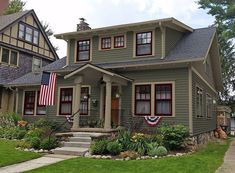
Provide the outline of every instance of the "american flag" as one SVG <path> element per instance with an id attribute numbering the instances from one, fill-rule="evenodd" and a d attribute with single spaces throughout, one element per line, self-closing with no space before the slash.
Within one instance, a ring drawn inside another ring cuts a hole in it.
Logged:
<path id="1" fill-rule="evenodd" d="M 42 75 L 41 85 L 39 99 L 39 105 L 54 105 L 55 97 L 56 81 L 56 73 L 43 72 Z"/>

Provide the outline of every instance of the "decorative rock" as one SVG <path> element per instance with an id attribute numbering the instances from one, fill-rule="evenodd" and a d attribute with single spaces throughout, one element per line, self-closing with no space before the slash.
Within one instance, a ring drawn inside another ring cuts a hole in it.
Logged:
<path id="1" fill-rule="evenodd" d="M 94 158 L 99 159 L 103 156 L 99 155 L 95 155 L 97 156 Z"/>
<path id="2" fill-rule="evenodd" d="M 25 148 L 24 151 L 29 151 L 29 149 Z"/>
<path id="3" fill-rule="evenodd" d="M 87 157 L 91 157 L 91 154 L 88 152 L 86 152 L 84 156 Z"/>
<path id="4" fill-rule="evenodd" d="M 107 159 L 111 159 L 113 157 L 109 156 L 106 156 Z"/>
<path id="5" fill-rule="evenodd" d="M 128 157 L 124 159 L 127 161 L 132 159 L 129 158 L 131 157 Z"/>
<path id="6" fill-rule="evenodd" d="M 123 161 L 122 157 L 121 159 L 119 158 L 118 158 L 114 160 L 118 160 L 121 161 L 119 160 Z"/>
<path id="7" fill-rule="evenodd" d="M 176 153 L 176 156 L 182 156 L 184 154 L 180 153 Z"/>
<path id="8" fill-rule="evenodd" d="M 40 149 L 39 152 L 42 153 L 43 151 L 43 149 Z"/>
<path id="9" fill-rule="evenodd" d="M 141 158 L 139 157 L 137 157 L 136 160 L 141 160 Z"/>

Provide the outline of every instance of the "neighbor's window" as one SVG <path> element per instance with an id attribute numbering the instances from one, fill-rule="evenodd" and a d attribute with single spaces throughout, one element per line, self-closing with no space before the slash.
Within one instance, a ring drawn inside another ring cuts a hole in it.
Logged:
<path id="1" fill-rule="evenodd" d="M 111 37 L 104 37 L 106 38 L 102 38 L 101 41 L 101 49 L 110 49 L 111 47 Z"/>
<path id="2" fill-rule="evenodd" d="M 203 117 L 203 90 L 201 88 L 197 87 L 196 88 L 196 116 L 199 117 Z"/>
<path id="3" fill-rule="evenodd" d="M 172 114 L 172 84 L 156 84 L 155 87 L 155 115 L 162 116 L 171 116 Z"/>
<path id="4" fill-rule="evenodd" d="M 18 52 L 8 49 L 4 48 L 2 48 L 2 57 L 1 61 L 4 63 L 6 63 L 12 65 L 17 65 L 18 63 Z"/>
<path id="5" fill-rule="evenodd" d="M 2 62 L 7 63 L 9 63 L 9 59 L 10 51 L 9 49 L 2 48 Z"/>
<path id="6" fill-rule="evenodd" d="M 42 63 L 41 59 L 34 57 L 32 63 L 33 63 L 32 66 L 32 70 L 33 72 L 37 72 L 41 70 L 42 64 Z"/>
<path id="7" fill-rule="evenodd" d="M 151 55 L 152 53 L 152 32 L 143 32 L 141 33 L 137 33 L 136 36 L 136 56 Z"/>
<path id="8" fill-rule="evenodd" d="M 60 102 L 59 106 L 60 106 L 59 110 L 59 114 L 62 115 L 72 115 L 72 109 L 73 93 L 73 88 L 61 88 L 60 91 Z"/>
<path id="9" fill-rule="evenodd" d="M 206 112 L 207 118 L 211 118 L 212 116 L 212 107 L 213 109 L 212 97 L 208 94 L 206 94 Z"/>
<path id="10" fill-rule="evenodd" d="M 11 53 L 10 64 L 15 65 L 17 65 L 18 59 L 18 53 L 14 51 L 11 51 Z"/>
<path id="11" fill-rule="evenodd" d="M 135 88 L 135 114 L 138 115 L 151 115 L 151 85 L 136 85 Z"/>
<path id="12" fill-rule="evenodd" d="M 114 39 L 114 48 L 120 48 L 124 47 L 124 43 L 125 45 L 124 40 L 124 35 L 120 35 L 122 36 L 115 36 Z"/>
<path id="13" fill-rule="evenodd" d="M 81 40 L 77 42 L 77 61 L 88 61 L 90 58 L 90 40 Z"/>
<path id="14" fill-rule="evenodd" d="M 25 91 L 24 106 L 24 115 L 34 115 L 35 101 L 35 91 Z"/>
<path id="15" fill-rule="evenodd" d="M 89 93 L 89 87 L 82 87 L 81 90 L 81 94 L 80 109 L 80 114 L 83 115 L 88 115 L 88 107 Z"/>
<path id="16" fill-rule="evenodd" d="M 39 44 L 39 33 L 38 29 L 33 27 L 33 26 L 28 25 L 24 23 L 20 23 L 19 26 L 18 37 L 21 39 L 23 39 L 27 41 L 35 44 Z"/>
<path id="17" fill-rule="evenodd" d="M 37 107 L 36 114 L 39 115 L 45 115 L 46 113 L 46 106 L 44 105 L 39 105 L 39 101 L 40 91 L 38 91 L 37 94 Z"/>

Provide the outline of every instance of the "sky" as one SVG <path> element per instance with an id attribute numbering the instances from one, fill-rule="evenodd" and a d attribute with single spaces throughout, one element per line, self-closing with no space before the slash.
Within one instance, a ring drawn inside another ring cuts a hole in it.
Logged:
<path id="1" fill-rule="evenodd" d="M 27 2 L 26 3 L 25 10 L 34 9 L 40 21 L 44 21 L 49 23 L 51 28 L 54 32 L 56 34 L 76 31 L 76 26 L 79 22 L 79 18 L 84 17 L 89 24 L 91 28 L 96 28 L 114 25 L 152 20 L 163 18 L 173 17 L 190 26 L 193 28 L 199 28 L 206 27 L 212 24 L 215 18 L 207 14 L 207 11 L 197 8 L 199 7 L 195 0 L 65 0 L 23 0 Z M 59 47 L 59 50 L 57 52 L 60 58 L 66 56 L 66 42 L 52 37 L 51 40 L 54 45 Z"/>

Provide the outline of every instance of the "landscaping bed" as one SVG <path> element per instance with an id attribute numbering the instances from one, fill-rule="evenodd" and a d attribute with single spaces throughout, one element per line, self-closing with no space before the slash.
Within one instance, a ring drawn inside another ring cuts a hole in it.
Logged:
<path id="1" fill-rule="evenodd" d="M 222 164 L 224 155 L 228 148 L 230 141 L 229 139 L 224 142 L 220 142 L 220 140 L 217 140 L 201 148 L 197 151 L 191 154 L 183 156 L 175 157 L 164 157 L 160 159 L 136 160 L 125 161 L 117 160 L 92 159 L 90 158 L 77 158 L 68 160 L 61 162 L 48 166 L 34 170 L 28 172 L 35 173 L 50 173 L 57 172 L 78 173 L 115 173 L 144 173 L 148 172 L 161 173 L 180 173 L 184 172 L 197 173 L 214 173 L 217 168 Z"/>

